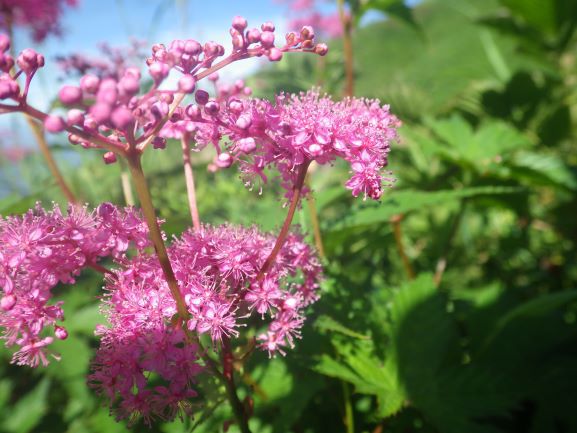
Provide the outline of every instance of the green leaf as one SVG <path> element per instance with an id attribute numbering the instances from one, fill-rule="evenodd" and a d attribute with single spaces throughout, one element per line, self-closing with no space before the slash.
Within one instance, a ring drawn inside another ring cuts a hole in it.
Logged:
<path id="1" fill-rule="evenodd" d="M 2 425 L 4 431 L 12 433 L 26 433 L 31 431 L 38 425 L 48 409 L 48 392 L 51 384 L 50 379 L 44 378 L 34 389 L 18 400 L 16 404 L 11 409 L 7 418 L 3 420 Z"/>
<path id="2" fill-rule="evenodd" d="M 365 340 L 370 338 L 369 336 L 361 334 L 346 327 L 329 316 L 323 315 L 318 318 L 315 322 L 315 327 L 321 331 L 331 331 L 339 333 L 351 337 Z"/>
<path id="3" fill-rule="evenodd" d="M 497 186 L 479 186 L 452 190 L 427 192 L 425 191 L 411 191 L 413 190 L 401 191 L 391 190 L 388 195 L 384 196 L 381 203 L 369 204 L 355 212 L 351 212 L 347 217 L 331 226 L 331 230 L 340 230 L 351 227 L 388 222 L 393 216 L 423 209 L 429 209 L 435 206 L 448 204 L 462 199 L 490 195 L 515 194 L 523 191 L 523 189 L 515 187 Z"/>

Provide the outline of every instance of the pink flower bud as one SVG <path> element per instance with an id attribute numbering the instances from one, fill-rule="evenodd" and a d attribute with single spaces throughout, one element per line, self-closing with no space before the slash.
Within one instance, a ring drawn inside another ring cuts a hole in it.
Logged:
<path id="1" fill-rule="evenodd" d="M 0 34 L 0 51 L 3 53 L 9 50 L 11 42 L 10 43 L 10 39 L 7 35 L 3 34 Z"/>
<path id="2" fill-rule="evenodd" d="M 246 35 L 248 44 L 251 44 L 260 42 L 261 35 L 261 31 L 258 29 L 254 28 L 250 30 L 249 30 Z"/>
<path id="3" fill-rule="evenodd" d="M 319 144 L 315 143 L 312 143 L 308 148 L 309 153 L 314 157 L 316 157 L 322 154 L 322 148 Z"/>
<path id="4" fill-rule="evenodd" d="M 197 105 L 191 104 L 186 107 L 185 112 L 186 115 L 189 119 L 194 120 L 199 119 L 201 116 L 201 111 L 200 109 Z"/>
<path id="5" fill-rule="evenodd" d="M 84 115 L 82 111 L 78 109 L 72 109 L 68 111 L 67 116 L 67 124 L 70 126 L 74 125 L 78 125 L 79 126 L 83 124 L 84 120 Z"/>
<path id="6" fill-rule="evenodd" d="M 236 143 L 241 151 L 247 154 L 251 153 L 256 149 L 256 145 L 255 141 L 252 137 L 248 137 L 240 140 Z"/>
<path id="7" fill-rule="evenodd" d="M 197 90 L 195 94 L 195 101 L 200 105 L 204 105 L 208 102 L 209 98 L 209 93 L 203 90 Z"/>
<path id="8" fill-rule="evenodd" d="M 216 160 L 216 165 L 220 168 L 227 168 L 231 166 L 233 162 L 233 160 L 230 154 L 225 152 L 222 152 L 224 153 L 219 154 Z"/>
<path id="9" fill-rule="evenodd" d="M 109 151 L 110 152 L 106 152 L 103 156 L 103 159 L 106 165 L 107 164 L 111 164 L 116 162 L 117 160 L 116 156 L 113 152 Z"/>
<path id="10" fill-rule="evenodd" d="M 59 92 L 59 98 L 62 103 L 66 105 L 70 105 L 77 104 L 81 102 L 83 96 L 81 88 L 74 86 L 67 86 L 62 87 Z"/>
<path id="11" fill-rule="evenodd" d="M 153 63 L 153 64 L 149 66 L 148 71 L 150 75 L 153 79 L 157 83 L 165 79 L 168 75 L 170 69 L 169 69 L 168 65 L 167 65 L 163 63 Z"/>
<path id="12" fill-rule="evenodd" d="M 0 76 L 0 99 L 5 99 L 10 98 L 15 99 L 19 98 L 20 90 L 18 83 L 13 79 L 7 75 Z"/>
<path id="13" fill-rule="evenodd" d="M 97 102 L 105 103 L 111 105 L 115 104 L 118 98 L 118 93 L 117 84 L 114 79 L 106 79 L 101 82 L 96 97 Z"/>
<path id="14" fill-rule="evenodd" d="M 63 340 L 67 339 L 68 335 L 68 334 L 67 330 L 63 327 L 59 326 L 55 326 L 55 332 L 54 330 L 55 335 L 58 339 Z"/>
<path id="15" fill-rule="evenodd" d="M 80 78 L 80 87 L 86 92 L 91 94 L 95 94 L 98 89 L 100 83 L 100 79 L 97 76 L 93 75 L 86 75 Z"/>
<path id="16" fill-rule="evenodd" d="M 235 123 L 235 125 L 239 128 L 243 129 L 247 129 L 251 126 L 252 122 L 252 119 L 250 115 L 246 114 L 241 116 L 240 116 Z"/>
<path id="17" fill-rule="evenodd" d="M 220 108 L 219 104 L 215 101 L 213 100 L 208 101 L 204 107 L 205 112 L 209 115 L 213 116 L 217 115 L 220 109 Z"/>
<path id="18" fill-rule="evenodd" d="M 275 27 L 273 23 L 269 21 L 270 22 L 266 22 L 261 25 L 261 28 L 263 32 L 273 32 L 275 31 Z"/>
<path id="19" fill-rule="evenodd" d="M 280 61 L 282 58 L 283 54 L 281 50 L 273 47 L 274 48 L 271 48 L 269 52 L 268 57 L 270 61 Z"/>
<path id="20" fill-rule="evenodd" d="M 138 78 L 133 75 L 125 75 L 120 81 L 118 85 L 119 89 L 124 93 L 128 95 L 134 95 L 139 91 L 140 87 L 140 83 Z"/>
<path id="21" fill-rule="evenodd" d="M 243 108 L 244 108 L 243 103 L 239 100 L 235 98 L 234 99 L 230 99 L 227 104 L 230 111 L 235 112 L 233 113 L 238 113 L 242 112 Z"/>
<path id="22" fill-rule="evenodd" d="M 235 16 L 233 19 L 232 23 L 232 27 L 242 33 L 247 26 L 247 21 L 244 17 L 240 16 Z"/>
<path id="23" fill-rule="evenodd" d="M 202 51 L 202 47 L 200 43 L 195 40 L 190 39 L 186 41 L 185 40 L 184 51 L 185 53 L 190 55 L 195 56 L 201 53 Z"/>
<path id="24" fill-rule="evenodd" d="M 98 102 L 90 108 L 90 113 L 94 121 L 98 124 L 104 123 L 108 121 L 112 112 L 112 108 L 109 104 L 102 102 Z"/>
<path id="25" fill-rule="evenodd" d="M 314 39 L 314 35 L 315 36 L 313 28 L 310 26 L 303 26 L 300 33 L 302 39 L 309 40 L 310 40 Z"/>
<path id="26" fill-rule="evenodd" d="M 61 132 L 65 129 L 66 125 L 63 119 L 59 116 L 52 115 L 48 115 L 44 121 L 44 126 L 45 130 L 51 133 L 57 133 Z"/>
<path id="27" fill-rule="evenodd" d="M 132 113 L 129 109 L 124 106 L 120 106 L 113 111 L 111 115 L 111 121 L 114 126 L 120 130 L 124 130 L 127 127 L 134 121 L 134 117 Z"/>
<path id="28" fill-rule="evenodd" d="M 158 136 L 154 138 L 152 142 L 154 150 L 155 149 L 165 149 L 166 147 L 166 139 L 162 137 L 158 137 Z"/>
<path id="29" fill-rule="evenodd" d="M 270 48 L 274 46 L 274 44 L 275 36 L 273 32 L 269 31 L 264 31 L 261 35 L 260 39 L 261 45 L 265 48 Z"/>
<path id="30" fill-rule="evenodd" d="M 0 308 L 4 311 L 8 311 L 12 310 L 16 303 L 16 298 L 14 295 L 10 294 L 3 297 L 0 301 Z"/>
<path id="31" fill-rule="evenodd" d="M 322 43 L 315 45 L 314 52 L 317 54 L 321 56 L 325 56 L 328 52 L 328 47 L 326 44 Z"/>
<path id="32" fill-rule="evenodd" d="M 185 93 L 191 93 L 195 90 L 196 81 L 194 77 L 191 75 L 187 74 L 185 75 L 184 75 L 179 79 L 178 86 L 179 91 Z"/>

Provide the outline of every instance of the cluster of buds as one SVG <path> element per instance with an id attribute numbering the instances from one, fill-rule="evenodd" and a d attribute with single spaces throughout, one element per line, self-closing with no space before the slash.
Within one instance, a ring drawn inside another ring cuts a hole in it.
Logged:
<path id="1" fill-rule="evenodd" d="M 0 34 L 0 99 L 11 99 L 21 103 L 25 101 L 30 83 L 37 70 L 44 66 L 45 62 L 44 56 L 29 47 L 18 54 L 15 62 L 9 51 L 11 42 L 9 38 L 5 35 Z M 19 85 L 16 78 L 23 74 L 25 75 L 25 88 L 23 94 L 21 94 Z M 17 70 L 14 69 L 16 65 Z"/>

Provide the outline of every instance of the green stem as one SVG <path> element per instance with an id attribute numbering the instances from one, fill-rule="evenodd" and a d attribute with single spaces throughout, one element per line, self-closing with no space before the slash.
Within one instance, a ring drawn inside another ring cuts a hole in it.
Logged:
<path id="1" fill-rule="evenodd" d="M 355 429 L 354 422 L 354 416 L 349 387 L 347 383 L 343 381 L 341 381 L 343 392 L 345 408 L 345 417 L 344 421 L 347 433 L 354 433 Z"/>
<path id="2" fill-rule="evenodd" d="M 296 182 L 293 188 L 293 193 L 288 212 L 280 232 L 273 248 L 259 272 L 256 279 L 259 282 L 263 280 L 267 272 L 270 270 L 288 235 L 289 229 L 296 210 L 298 206 L 307 171 L 311 161 L 307 161 L 300 166 L 299 169 Z"/>
<path id="3" fill-rule="evenodd" d="M 406 254 L 402 238 L 401 226 L 401 222 L 403 218 L 403 215 L 398 215 L 390 219 L 393 226 L 394 237 L 398 251 L 403 263 L 407 277 L 411 280 L 415 279 L 415 274 L 409 259 Z"/>
<path id="4" fill-rule="evenodd" d="M 338 8 L 340 20 L 343 28 L 343 48 L 345 67 L 345 75 L 346 79 L 344 92 L 344 96 L 352 97 L 354 94 L 354 75 L 353 58 L 352 35 L 352 22 L 349 16 L 347 17 L 344 6 L 344 0 L 338 0 Z"/>
<path id="5" fill-rule="evenodd" d="M 234 360 L 229 340 L 225 338 L 222 344 L 222 358 L 224 382 L 228 399 L 231 405 L 237 423 L 242 433 L 251 433 L 248 422 L 248 417 L 243 404 L 238 397 L 236 386 L 234 380 L 234 369 L 233 362 Z"/>
<path id="6" fill-rule="evenodd" d="M 151 197 L 147 182 L 142 169 L 140 152 L 132 152 L 127 159 L 129 168 L 141 206 L 146 221 L 149 229 L 151 239 L 163 272 L 171 293 L 176 303 L 178 315 L 183 322 L 183 327 L 186 327 L 186 322 L 188 318 L 188 311 L 180 290 L 169 259 Z"/>

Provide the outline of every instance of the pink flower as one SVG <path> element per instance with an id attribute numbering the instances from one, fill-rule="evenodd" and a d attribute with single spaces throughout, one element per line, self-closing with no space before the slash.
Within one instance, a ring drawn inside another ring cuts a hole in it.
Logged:
<path id="1" fill-rule="evenodd" d="M 0 28 L 6 29 L 9 21 L 15 25 L 29 28 L 35 41 L 40 42 L 46 38 L 49 34 L 60 34 L 61 30 L 59 22 L 65 6 L 74 6 L 77 4 L 76 0 L 0 0 Z"/>
<path id="2" fill-rule="evenodd" d="M 103 257 L 111 256 L 120 260 L 132 242 L 139 250 L 149 245 L 147 226 L 133 209 L 120 210 L 105 202 L 91 213 L 84 207 L 70 207 L 65 217 L 56 206 L 48 212 L 38 206 L 21 217 L 8 217 L 0 219 L 0 300 L 0 328 L 4 331 L 0 338 L 5 340 L 7 346 L 17 345 L 22 348 L 14 354 L 12 362 L 31 366 L 46 365 L 48 361 L 44 350 L 52 341 L 51 337 L 41 338 L 42 331 L 52 327 L 55 336 L 60 339 L 66 338 L 67 332 L 63 327 L 56 325 L 64 316 L 61 301 L 51 304 L 52 298 L 51 290 L 59 283 L 73 284 L 82 269 L 96 263 Z"/>

